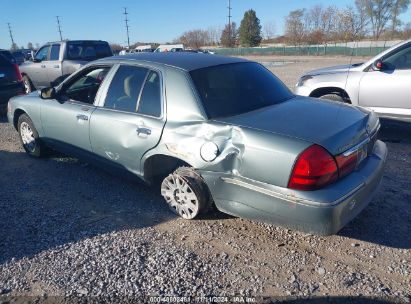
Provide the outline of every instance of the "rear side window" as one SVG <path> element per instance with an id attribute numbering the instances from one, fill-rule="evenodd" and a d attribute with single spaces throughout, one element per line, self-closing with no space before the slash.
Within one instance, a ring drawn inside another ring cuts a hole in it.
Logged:
<path id="1" fill-rule="evenodd" d="M 59 44 L 53 44 L 51 48 L 50 56 L 50 60 L 55 60 L 55 61 L 59 60 L 60 46 Z"/>
<path id="2" fill-rule="evenodd" d="M 137 111 L 137 107 L 138 101 L 143 84 L 148 72 L 148 70 L 144 68 L 131 66 L 120 66 L 115 75 L 112 81 L 108 90 L 105 102 L 104 107 L 120 111 L 135 112 Z"/>
<path id="3" fill-rule="evenodd" d="M 146 81 L 141 95 L 139 104 L 138 109 L 138 113 L 155 117 L 161 117 L 161 90 L 160 77 L 158 73 L 151 70 Z"/>
<path id="4" fill-rule="evenodd" d="M 97 58 L 102 58 L 112 56 L 112 51 L 108 43 L 104 42 L 97 42 L 95 46 L 95 50 Z"/>
<path id="5" fill-rule="evenodd" d="M 89 41 L 72 41 L 67 43 L 67 58 L 70 60 L 93 60 L 106 57 L 112 56 L 112 52 L 110 47 L 107 42 Z"/>

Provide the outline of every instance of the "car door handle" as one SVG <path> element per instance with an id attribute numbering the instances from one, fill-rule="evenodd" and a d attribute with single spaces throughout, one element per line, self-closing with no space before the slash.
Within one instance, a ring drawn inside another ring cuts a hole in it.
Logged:
<path id="1" fill-rule="evenodd" d="M 151 135 L 151 129 L 144 127 L 138 127 L 136 131 L 137 131 L 137 135 L 141 137 L 146 137 L 150 135 Z"/>
<path id="2" fill-rule="evenodd" d="M 77 117 L 76 118 L 79 120 L 89 121 L 87 120 L 89 119 L 87 115 L 79 114 L 75 116 Z"/>

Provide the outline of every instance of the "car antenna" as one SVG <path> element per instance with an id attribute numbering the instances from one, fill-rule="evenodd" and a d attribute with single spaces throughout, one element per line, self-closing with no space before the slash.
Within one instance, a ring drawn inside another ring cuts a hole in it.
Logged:
<path id="1" fill-rule="evenodd" d="M 358 48 L 358 39 L 354 44 L 354 46 L 351 51 L 350 61 L 347 73 L 344 87 L 344 91 L 346 92 L 346 88 L 348 80 L 349 74 L 351 69 L 353 56 L 354 54 L 354 49 Z"/>

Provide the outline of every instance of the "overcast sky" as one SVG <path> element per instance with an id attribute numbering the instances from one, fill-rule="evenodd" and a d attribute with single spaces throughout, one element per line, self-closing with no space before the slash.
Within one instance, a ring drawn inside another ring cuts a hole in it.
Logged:
<path id="1" fill-rule="evenodd" d="M 28 42 L 43 44 L 48 41 L 60 40 L 55 16 L 59 15 L 61 20 L 63 35 L 63 39 L 100 39 L 125 45 L 127 40 L 124 21 L 123 7 L 127 7 L 129 12 L 130 38 L 131 43 L 139 41 L 164 43 L 180 36 L 184 31 L 201 28 L 206 29 L 213 26 L 222 28 L 227 22 L 227 10 L 228 0 L 102 0 L 72 0 L 68 1 L 48 0 L 39 1 L 27 0 L 1 0 L 0 15 L 0 48 L 10 48 L 11 42 L 7 26 L 7 21 L 11 24 L 15 42 L 20 46 L 26 47 Z M 300 8 L 308 8 L 317 4 L 325 6 L 332 5 L 343 7 L 354 4 L 354 0 L 325 1 L 309 0 L 232 0 L 232 12 L 233 20 L 239 24 L 245 11 L 251 8 L 255 10 L 263 25 L 269 22 L 275 23 L 276 29 L 276 34 L 282 34 L 285 16 L 292 10 Z M 411 10 L 399 17 L 404 21 L 411 22 Z"/>

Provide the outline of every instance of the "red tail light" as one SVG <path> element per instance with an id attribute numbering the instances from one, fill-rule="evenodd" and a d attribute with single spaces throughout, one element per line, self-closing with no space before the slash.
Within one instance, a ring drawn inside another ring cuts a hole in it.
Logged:
<path id="1" fill-rule="evenodd" d="M 338 178 L 338 171 L 337 164 L 332 155 L 329 154 L 325 149 L 318 145 L 312 145 L 303 152 L 298 158 L 294 166 L 289 182 L 288 187 L 292 189 L 301 190 L 315 190 L 323 187 L 337 180 Z"/>
<path id="2" fill-rule="evenodd" d="M 22 76 L 20 72 L 18 64 L 13 64 L 13 65 L 17 78 L 18 81 L 22 81 Z"/>

